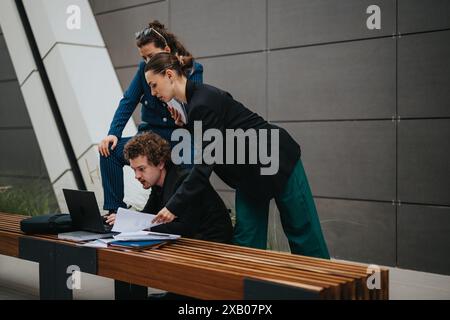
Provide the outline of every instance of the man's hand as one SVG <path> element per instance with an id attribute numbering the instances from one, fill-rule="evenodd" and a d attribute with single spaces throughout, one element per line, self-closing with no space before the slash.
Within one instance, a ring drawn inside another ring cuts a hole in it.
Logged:
<path id="1" fill-rule="evenodd" d="M 105 157 L 108 157 L 110 154 L 109 147 L 110 143 L 112 143 L 112 147 L 111 148 L 113 151 L 116 146 L 118 141 L 118 139 L 116 136 L 112 135 L 108 135 L 107 137 L 102 140 L 98 146 L 98 149 L 101 155 Z"/>
<path id="2" fill-rule="evenodd" d="M 112 213 L 106 216 L 106 223 L 110 225 L 113 225 L 115 222 L 116 214 L 114 213 Z"/>
<path id="3" fill-rule="evenodd" d="M 160 211 L 152 221 L 152 223 L 168 223 L 173 221 L 176 217 L 176 216 L 169 211 L 165 206 L 164 208 L 160 210 Z"/>
<path id="4" fill-rule="evenodd" d="M 181 116 L 180 112 L 173 107 L 169 105 L 167 107 L 171 115 L 171 116 L 174 120 L 176 125 L 181 127 L 185 125 L 184 124 L 182 120 L 182 116 Z"/>

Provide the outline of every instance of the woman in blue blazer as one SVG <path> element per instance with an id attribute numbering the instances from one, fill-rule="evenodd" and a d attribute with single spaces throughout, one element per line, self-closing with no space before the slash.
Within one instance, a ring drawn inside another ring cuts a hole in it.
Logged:
<path id="1" fill-rule="evenodd" d="M 100 153 L 100 166 L 104 196 L 104 204 L 103 208 L 111 213 L 117 211 L 118 207 L 127 207 L 123 201 L 124 195 L 123 166 L 128 164 L 123 155 L 124 147 L 131 137 L 122 137 L 122 131 L 131 117 L 138 103 L 142 103 L 141 116 L 142 123 L 138 126 L 138 132 L 153 131 L 169 141 L 172 133 L 176 126 L 167 109 L 167 104 L 152 96 L 144 75 L 145 64 L 152 56 L 160 52 L 168 52 L 174 54 L 185 68 L 185 74 L 192 82 L 203 83 L 203 69 L 202 65 L 194 61 L 192 56 L 177 39 L 175 35 L 167 31 L 163 24 L 155 20 L 140 32 L 136 33 L 136 43 L 143 60 L 139 65 L 136 73 L 119 104 L 114 116 L 107 136 L 100 143 L 98 148 Z"/>

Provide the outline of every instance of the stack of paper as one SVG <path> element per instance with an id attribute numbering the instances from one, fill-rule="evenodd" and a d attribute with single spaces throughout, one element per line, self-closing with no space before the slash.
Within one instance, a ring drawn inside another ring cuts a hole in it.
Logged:
<path id="1" fill-rule="evenodd" d="M 136 232 L 124 232 L 114 236 L 115 241 L 116 240 L 123 241 L 133 241 L 154 240 L 174 240 L 180 238 L 180 235 L 171 234 L 154 232 L 146 231 L 138 231 Z"/>
<path id="2" fill-rule="evenodd" d="M 111 248 L 112 247 L 118 247 L 124 249 L 138 250 L 145 249 L 153 249 L 158 248 L 163 245 L 167 243 L 167 241 L 163 240 L 146 240 L 144 241 L 115 241 L 110 243 Z"/>
<path id="3" fill-rule="evenodd" d="M 113 242 L 116 240 L 113 238 L 110 238 L 106 239 L 99 239 L 82 244 L 81 246 L 99 248 L 107 248 L 109 243 Z"/>
<path id="4" fill-rule="evenodd" d="M 155 215 L 138 212 L 121 208 L 119 208 L 112 231 L 116 233 L 110 234 L 86 234 L 83 232 L 78 232 L 76 234 L 78 241 L 83 241 L 96 240 L 82 244 L 82 246 L 100 248 L 106 248 L 109 246 L 118 246 L 134 248 L 141 248 L 152 247 L 180 238 L 180 235 L 171 234 L 147 231 L 143 231 L 161 223 L 155 224 L 151 222 L 155 217 Z M 70 234 L 70 238 L 73 239 L 74 235 Z M 108 238 L 106 239 L 99 239 L 101 238 Z M 65 238 L 67 239 L 67 234 Z"/>
<path id="5" fill-rule="evenodd" d="M 113 235 L 113 233 L 104 233 L 106 234 L 95 233 L 84 231 L 73 231 L 75 232 L 59 233 L 58 235 L 58 239 L 76 241 L 78 242 L 87 241 L 105 238 L 111 238 Z"/>

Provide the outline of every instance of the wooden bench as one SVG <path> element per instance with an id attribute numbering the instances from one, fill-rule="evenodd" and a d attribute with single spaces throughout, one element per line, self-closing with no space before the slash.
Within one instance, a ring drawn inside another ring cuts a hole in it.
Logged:
<path id="1" fill-rule="evenodd" d="M 0 254 L 33 261 L 40 263 L 40 289 L 41 299 L 72 299 L 72 291 L 67 288 L 67 266 L 76 265 L 84 272 L 115 279 L 115 295 L 116 299 L 145 298 L 148 286 L 201 299 L 388 299 L 388 269 L 379 268 L 379 274 L 382 288 L 369 290 L 367 283 L 368 278 L 373 278 L 373 271 L 366 265 L 333 261 L 302 256 L 183 238 L 153 250 L 128 251 L 106 248 L 93 248 L 81 247 L 73 242 L 58 240 L 56 235 L 25 235 L 20 230 L 20 221 L 27 216 L 0 213 Z"/>

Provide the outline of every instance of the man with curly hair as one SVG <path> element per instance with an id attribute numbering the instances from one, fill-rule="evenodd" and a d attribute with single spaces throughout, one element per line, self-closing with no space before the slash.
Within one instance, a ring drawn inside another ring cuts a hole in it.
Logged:
<path id="1" fill-rule="evenodd" d="M 145 207 L 142 212 L 156 214 L 162 209 L 190 172 L 188 170 L 173 164 L 171 160 L 171 151 L 170 144 L 157 134 L 150 132 L 146 132 L 133 137 L 124 147 L 124 158 L 130 162 L 131 167 L 135 172 L 135 177 L 145 189 L 152 188 L 151 194 Z M 199 201 L 188 205 L 179 216 L 171 215 L 163 218 L 164 224 L 152 228 L 152 231 L 177 234 L 188 237 L 204 240 L 226 243 L 230 243 L 233 230 L 228 210 L 217 192 L 209 185 Z M 108 223 L 113 224 L 115 220 L 115 214 L 111 214 L 107 219 Z"/>

